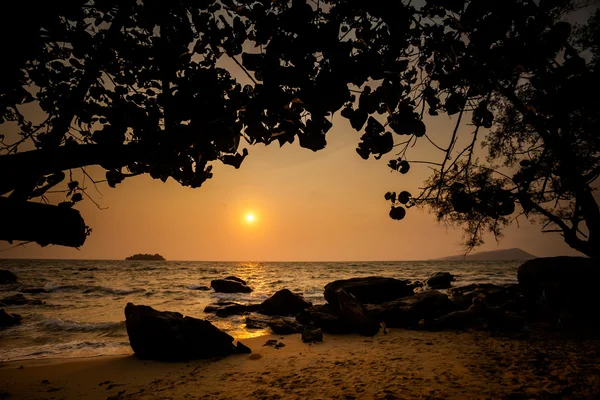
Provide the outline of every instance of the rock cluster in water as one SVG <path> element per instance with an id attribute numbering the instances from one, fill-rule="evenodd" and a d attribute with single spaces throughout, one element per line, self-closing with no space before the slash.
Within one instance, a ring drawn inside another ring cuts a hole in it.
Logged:
<path id="1" fill-rule="evenodd" d="M 318 342 L 323 340 L 323 332 L 334 334 L 355 332 L 369 337 L 377 334 L 381 327 L 421 329 L 431 330 L 472 328 L 499 331 L 521 331 L 527 321 L 540 319 L 565 326 L 586 326 L 600 322 L 588 311 L 600 307 L 599 297 L 594 293 L 600 279 L 600 266 L 588 259 L 573 257 L 555 257 L 530 260 L 521 265 L 518 272 L 519 283 L 510 285 L 476 284 L 452 288 L 453 276 L 445 271 L 433 274 L 423 283 L 384 277 L 367 277 L 338 280 L 327 284 L 324 289 L 326 304 L 313 305 L 298 294 L 282 289 L 260 304 L 218 303 L 207 306 L 205 312 L 224 317 L 235 314 L 246 315 L 246 326 L 250 329 L 263 329 L 268 327 L 276 334 L 301 333 L 304 342 Z M 135 353 L 143 357 L 162 359 L 168 357 L 203 358 L 216 355 L 225 355 L 243 351 L 232 345 L 233 339 L 208 322 L 167 312 L 163 314 L 148 307 L 128 305 L 126 309 L 127 328 Z M 243 280 L 234 277 L 211 281 L 214 290 L 251 290 Z"/>

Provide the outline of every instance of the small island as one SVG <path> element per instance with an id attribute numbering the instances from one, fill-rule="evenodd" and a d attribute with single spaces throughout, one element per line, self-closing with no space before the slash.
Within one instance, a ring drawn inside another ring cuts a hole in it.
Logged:
<path id="1" fill-rule="evenodd" d="M 149 254 L 134 254 L 134 255 L 127 257 L 126 260 L 133 260 L 154 261 L 167 261 L 164 257 L 159 254 L 153 254 L 155 255 Z"/>

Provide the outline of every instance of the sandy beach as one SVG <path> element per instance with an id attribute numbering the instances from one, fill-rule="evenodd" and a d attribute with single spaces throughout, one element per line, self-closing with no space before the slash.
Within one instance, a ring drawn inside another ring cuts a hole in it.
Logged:
<path id="1" fill-rule="evenodd" d="M 101 357 L 86 359 L 18 361 L 4 363 L 0 367 L 0 398 L 15 399 L 174 399 L 189 398 L 234 399 L 491 399 L 565 398 L 592 399 L 600 395 L 600 339 L 545 337 L 530 333 L 512 337 L 496 336 L 483 332 L 429 332 L 406 330 L 391 330 L 371 338 L 354 335 L 326 335 L 323 343 L 308 345 L 300 341 L 300 335 L 278 336 L 273 335 L 243 340 L 254 352 L 250 355 L 234 355 L 223 359 L 175 363 L 164 363 L 140 360 L 133 356 Z M 285 343 L 285 347 L 262 346 L 270 338 Z"/>

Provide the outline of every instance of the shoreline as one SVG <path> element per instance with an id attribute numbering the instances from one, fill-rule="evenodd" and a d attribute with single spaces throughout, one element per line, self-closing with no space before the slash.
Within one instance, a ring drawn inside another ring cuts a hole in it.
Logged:
<path id="1" fill-rule="evenodd" d="M 260 399 L 335 398 L 357 399 L 366 398 L 386 399 L 441 398 L 473 399 L 484 398 L 592 398 L 600 393 L 599 339 L 576 340 L 551 336 L 541 336 L 533 332 L 522 335 L 500 336 L 478 331 L 454 331 L 432 332 L 397 329 L 390 329 L 388 334 L 379 334 L 371 338 L 355 335 L 325 335 L 324 342 L 309 345 L 302 342 L 299 335 L 270 335 L 241 340 L 254 352 L 217 359 L 171 363 L 141 360 L 132 355 L 11 361 L 0 364 L 0 398 L 38 399 L 55 398 L 119 399 L 200 398 Z M 262 345 L 271 338 L 286 345 L 278 349 Z"/>

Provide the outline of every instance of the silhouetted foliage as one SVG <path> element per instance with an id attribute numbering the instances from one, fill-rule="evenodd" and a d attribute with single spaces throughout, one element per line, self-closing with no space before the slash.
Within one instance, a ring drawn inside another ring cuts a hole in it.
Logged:
<path id="1" fill-rule="evenodd" d="M 399 147 L 399 154 L 388 166 L 405 175 L 416 161 L 407 158 L 410 147 L 422 139 L 441 150 L 442 162 L 426 161 L 434 171 L 420 195 L 386 193 L 392 219 L 404 219 L 408 206 L 431 206 L 440 220 L 467 225 L 468 246 L 479 245 L 483 229 L 498 234 L 510 215 L 523 212 L 557 226 L 572 247 L 597 258 L 600 213 L 590 187 L 600 172 L 597 141 L 598 97 L 580 95 L 581 90 L 597 91 L 598 15 L 587 26 L 575 29 L 562 18 L 585 4 L 561 0 L 470 0 L 430 0 L 416 7 L 409 1 L 370 0 L 270 1 L 236 1 L 82 0 L 56 4 L 19 3 L 10 11 L 11 25 L 2 24 L 2 39 L 13 56 L 4 60 L 0 98 L 0 123 L 14 127 L 18 134 L 2 138 L 0 191 L 14 205 L 43 195 L 69 177 L 66 200 L 58 206 L 70 208 L 84 197 L 84 187 L 72 177 L 75 170 L 96 164 L 106 169 L 106 179 L 111 188 L 132 176 L 146 174 L 164 181 L 171 178 L 186 186 L 197 187 L 212 177 L 211 164 L 218 160 L 238 168 L 248 152 L 240 143 L 291 143 L 298 137 L 300 146 L 316 151 L 326 147 L 325 135 L 332 126 L 332 115 L 338 110 L 362 136 L 356 152 L 363 158 L 379 158 Z M 437 145 L 428 134 L 424 115 L 448 114 L 457 122 L 447 145 Z M 55 243 L 47 238 L 11 236 L 11 226 L 5 226 L 0 238 Z M 64 232 L 72 245 L 82 245 L 87 231 Z M 23 105 L 44 111 L 45 120 L 32 122 Z M 474 154 L 483 138 L 490 157 L 482 162 Z M 458 128 L 468 119 L 475 129 L 463 134 Z M 247 84 L 234 79 L 233 72 L 247 76 Z M 469 142 L 461 151 L 456 148 L 466 134 Z"/>

